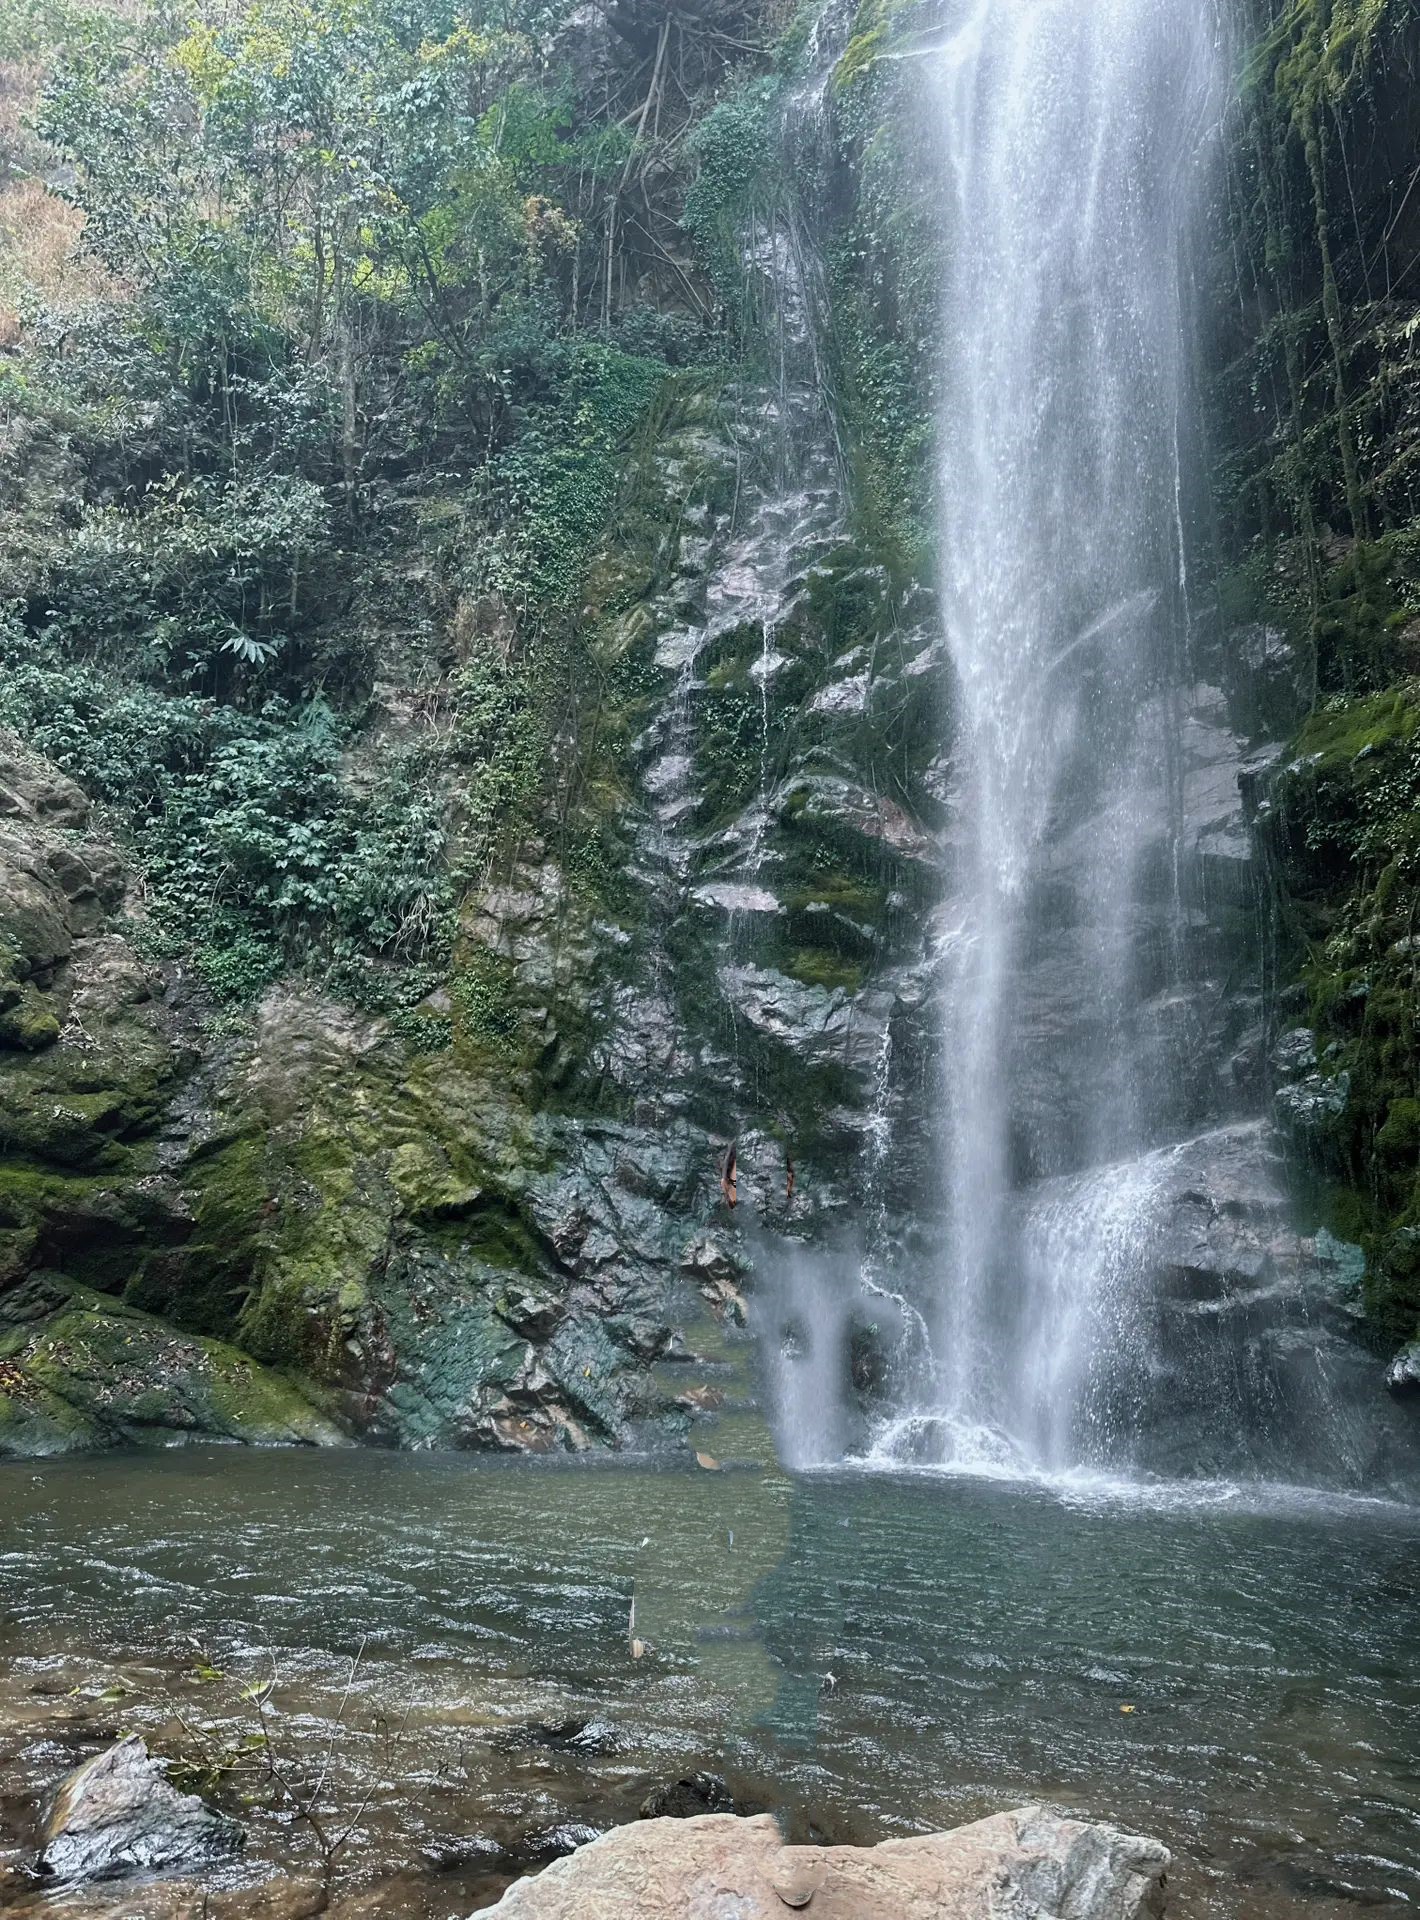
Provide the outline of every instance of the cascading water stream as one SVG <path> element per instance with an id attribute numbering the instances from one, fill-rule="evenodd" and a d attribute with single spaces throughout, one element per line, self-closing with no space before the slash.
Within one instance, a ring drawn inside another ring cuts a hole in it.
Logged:
<path id="1" fill-rule="evenodd" d="M 1075 1228 L 1055 1241 L 1075 1274 L 1063 1288 L 1045 1252 L 1029 1258 L 1016 1222 L 1024 1183 L 1141 1154 L 1167 1124 L 1169 1088 L 1142 1084 L 1130 1037 L 1135 1006 L 1166 983 L 1178 948 L 1169 884 L 1177 835 L 1169 804 L 1177 725 L 1168 691 L 1182 683 L 1187 652 L 1179 420 L 1188 403 L 1180 264 L 1198 187 L 1197 148 L 1211 89 L 1214 24 L 1204 0 L 975 0 L 930 59 L 947 189 L 943 347 L 947 400 L 942 429 L 942 590 L 954 682 L 956 780 L 964 846 L 954 934 L 946 950 L 947 1241 L 933 1319 L 934 1363 L 906 1418 L 916 1446 L 928 1426 L 937 1455 L 959 1465 L 1072 1465 L 1087 1448 L 1084 1369 L 1061 1367 L 1060 1354 L 1088 1335 L 1090 1272 L 1127 1267 L 1149 1211 L 1144 1195 L 1081 1208 Z M 1022 1020 L 1045 963 L 1055 972 L 1053 1017 Z M 1030 1100 L 1022 1089 L 1043 1083 L 1056 1097 Z"/>

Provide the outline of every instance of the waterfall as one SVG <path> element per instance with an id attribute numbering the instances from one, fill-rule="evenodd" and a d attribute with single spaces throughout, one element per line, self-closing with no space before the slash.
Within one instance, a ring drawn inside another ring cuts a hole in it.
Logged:
<path id="1" fill-rule="evenodd" d="M 1148 1237 L 1150 1177 L 1117 1173 L 1074 1208 L 1065 1232 L 1022 1226 L 1021 1188 L 1084 1168 L 1129 1165 L 1168 1129 L 1174 1089 L 1143 1072 L 1133 1035 L 1138 1007 L 1177 972 L 1181 920 L 1176 891 L 1178 716 L 1172 691 L 1187 680 L 1189 648 L 1181 422 L 1189 411 L 1182 263 L 1200 177 L 1198 150 L 1212 83 L 1213 23 L 1206 0 L 975 0 L 929 58 L 946 187 L 941 520 L 943 614 L 953 671 L 954 761 L 963 858 L 945 954 L 946 1241 L 932 1315 L 934 1360 L 899 1428 L 957 1465 L 998 1468 L 1005 1459 L 1059 1467 L 1110 1446 L 1084 1402 L 1100 1382 L 1088 1356 L 1101 1294 L 1127 1295 L 1129 1266 Z"/>
<path id="2" fill-rule="evenodd" d="M 1283 1153 L 1266 1115 L 1266 1014 L 1256 969 L 1257 873 L 1238 786 L 1251 752 L 1230 721 L 1223 635 L 1195 614 L 1209 559 L 1197 504 L 1205 488 L 1191 360 L 1194 264 L 1222 92 L 1213 0 L 959 0 L 903 46 L 937 135 L 922 164 L 941 185 L 939 592 L 947 675 L 940 781 L 945 898 L 932 923 L 940 1012 L 939 1194 L 891 1188 L 894 1047 L 888 1027 L 866 1119 L 852 1225 L 834 1248 L 766 1257 L 759 1305 L 772 1350 L 767 1371 L 784 1459 L 798 1467 L 838 1462 L 1120 1484 L 1159 1479 L 1412 1485 L 1416 1451 L 1355 1334 L 1345 1249 L 1297 1230 Z"/>

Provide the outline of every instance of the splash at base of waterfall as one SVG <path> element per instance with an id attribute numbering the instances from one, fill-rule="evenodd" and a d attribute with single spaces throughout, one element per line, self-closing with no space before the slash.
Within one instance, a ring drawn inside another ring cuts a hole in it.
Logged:
<path id="1" fill-rule="evenodd" d="M 1024 1456 L 1008 1435 L 980 1427 L 960 1426 L 942 1415 L 894 1415 L 876 1430 L 867 1449 L 838 1462 L 814 1463 L 826 1471 L 934 1478 L 1037 1488 L 1067 1505 L 1090 1507 L 1120 1506 L 1160 1512 L 1218 1509 L 1252 1513 L 1414 1513 L 1413 1491 L 1367 1492 L 1317 1485 L 1314 1481 L 1279 1478 L 1158 1477 L 1077 1467 L 1050 1470 Z"/>

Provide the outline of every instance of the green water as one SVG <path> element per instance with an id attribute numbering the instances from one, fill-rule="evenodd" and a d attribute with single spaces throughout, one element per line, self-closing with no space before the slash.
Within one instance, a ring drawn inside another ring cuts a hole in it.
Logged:
<path id="1" fill-rule="evenodd" d="M 405 1874 L 412 1915 L 466 1914 L 514 1871 L 495 1847 L 566 1845 L 576 1832 L 633 1816 L 649 1785 L 703 1765 L 784 1815 L 794 1831 L 854 1840 L 946 1825 L 1034 1796 L 1159 1834 L 1178 1852 L 1171 1914 L 1310 1919 L 1420 1906 L 1420 1519 L 1398 1507 L 1109 1500 L 1072 1504 L 1044 1491 L 963 1480 L 715 1472 L 422 1457 L 191 1449 L 166 1455 L 10 1466 L 0 1472 L 0 1834 L 16 1860 L 37 1792 L 101 1734 L 140 1726 L 169 1751 L 239 1736 L 249 1682 L 273 1678 L 277 1737 L 295 1752 L 323 1747 L 360 1648 L 328 1791 L 332 1807 L 364 1805 L 343 1868 L 355 1880 Z M 249 1874 L 300 1861 L 301 1836 L 255 1808 Z"/>

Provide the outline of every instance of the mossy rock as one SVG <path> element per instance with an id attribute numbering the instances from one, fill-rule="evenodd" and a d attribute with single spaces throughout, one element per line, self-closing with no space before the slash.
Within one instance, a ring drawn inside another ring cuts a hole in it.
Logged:
<path id="1" fill-rule="evenodd" d="M 0 1011 L 0 1047 L 10 1047 L 26 1052 L 37 1052 L 53 1044 L 61 1034 L 61 1021 L 52 1001 L 27 981 L 15 987 L 12 1003 Z"/>
<path id="2" fill-rule="evenodd" d="M 57 1275 L 38 1276 L 0 1301 L 0 1453 L 44 1453 L 115 1444 L 163 1445 L 182 1438 L 221 1438 L 251 1444 L 341 1444 L 344 1432 L 321 1407 L 314 1389 L 256 1364 L 250 1357 L 221 1342 L 184 1335 L 142 1313 L 108 1300 Z"/>
<path id="3" fill-rule="evenodd" d="M 783 969 L 789 976 L 806 984 L 854 993 L 863 985 L 866 970 L 863 964 L 846 959 L 836 952 L 821 948 L 801 948 L 789 956 Z"/>

